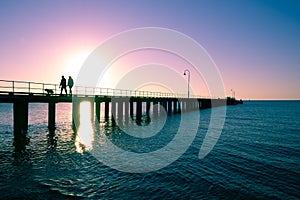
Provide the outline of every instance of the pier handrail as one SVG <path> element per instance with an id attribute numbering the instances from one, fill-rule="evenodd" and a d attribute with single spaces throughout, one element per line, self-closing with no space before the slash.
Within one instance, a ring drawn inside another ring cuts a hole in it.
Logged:
<path id="1" fill-rule="evenodd" d="M 158 92 L 138 90 L 113 89 L 111 88 L 92 87 L 80 86 L 76 86 L 72 88 L 73 95 L 84 96 L 99 96 L 122 97 L 144 97 L 163 98 L 161 97 L 168 98 L 185 98 L 187 94 L 178 94 L 163 92 Z M 4 80 L 0 80 L 0 93 L 17 94 L 30 95 L 47 95 L 46 89 L 54 90 L 52 95 L 60 95 L 60 89 L 58 84 L 44 83 L 24 81 Z M 190 98 L 212 98 L 210 97 L 206 97 L 198 95 L 190 95 Z"/>

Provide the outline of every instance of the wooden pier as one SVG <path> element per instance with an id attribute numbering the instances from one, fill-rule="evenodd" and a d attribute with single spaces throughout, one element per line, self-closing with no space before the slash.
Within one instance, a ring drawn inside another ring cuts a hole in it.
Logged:
<path id="1" fill-rule="evenodd" d="M 240 102 L 232 98 L 221 99 L 217 98 L 209 98 L 193 96 L 190 98 L 184 98 L 183 95 L 176 95 L 167 93 L 144 91 L 120 90 L 105 88 L 74 87 L 73 96 L 61 96 L 58 85 L 41 83 L 18 81 L 14 81 L 0 80 L 0 103 L 13 103 L 13 124 L 15 137 L 25 135 L 28 129 L 28 107 L 29 103 L 48 103 L 48 125 L 49 131 L 55 131 L 56 103 L 72 103 L 73 127 L 76 131 L 80 123 L 79 119 L 80 113 L 80 103 L 84 101 L 90 102 L 92 110 L 92 117 L 94 117 L 96 123 L 100 121 L 100 111 L 101 105 L 104 106 L 104 116 L 105 120 L 112 120 L 114 123 L 117 119 L 119 123 L 128 123 L 129 119 L 133 119 L 140 124 L 143 115 L 148 115 L 152 112 L 152 117 L 156 118 L 162 115 L 166 114 L 170 115 L 214 107 L 219 106 L 234 105 Z M 44 89 L 49 89 L 53 90 L 53 94 L 48 94 Z M 164 109 L 166 112 L 159 112 L 159 107 Z"/>

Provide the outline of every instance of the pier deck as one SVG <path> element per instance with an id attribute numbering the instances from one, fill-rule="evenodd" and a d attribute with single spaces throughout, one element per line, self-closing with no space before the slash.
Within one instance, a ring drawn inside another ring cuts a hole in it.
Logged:
<path id="1" fill-rule="evenodd" d="M 0 103 L 13 103 L 13 117 L 14 135 L 17 136 L 26 133 L 28 128 L 28 103 L 48 103 L 48 127 L 50 131 L 55 130 L 56 106 L 57 103 L 72 103 L 72 120 L 74 130 L 79 124 L 79 108 L 81 102 L 86 101 L 91 102 L 92 116 L 95 116 L 95 121 L 100 121 L 100 112 L 101 104 L 104 103 L 104 115 L 106 119 L 116 120 L 128 122 L 129 117 L 134 118 L 138 123 L 142 118 L 143 113 L 149 116 L 150 107 L 154 117 L 158 117 L 162 112 L 157 111 L 159 106 L 166 110 L 164 113 L 173 114 L 208 108 L 219 106 L 231 105 L 235 105 L 240 102 L 232 98 L 214 98 L 195 96 L 186 99 L 184 95 L 168 93 L 144 91 L 132 90 L 124 90 L 104 88 L 96 88 L 76 86 L 73 90 L 73 95 L 60 95 L 59 86 L 54 84 L 38 83 L 34 82 L 14 81 L 0 80 Z M 50 89 L 54 92 L 50 95 L 44 89 Z"/>

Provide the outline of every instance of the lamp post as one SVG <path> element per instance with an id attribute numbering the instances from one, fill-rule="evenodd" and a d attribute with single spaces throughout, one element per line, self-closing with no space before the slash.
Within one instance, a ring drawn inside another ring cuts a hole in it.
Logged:
<path id="1" fill-rule="evenodd" d="M 189 97 L 189 92 L 190 78 L 190 71 L 187 69 L 184 70 L 184 74 L 185 76 L 188 72 L 188 99 Z M 186 72 L 187 72 L 187 73 L 186 74 Z"/>
<path id="2" fill-rule="evenodd" d="M 235 92 L 232 88 L 231 91 L 232 95 L 231 93 L 232 98 L 236 99 L 235 98 Z"/>

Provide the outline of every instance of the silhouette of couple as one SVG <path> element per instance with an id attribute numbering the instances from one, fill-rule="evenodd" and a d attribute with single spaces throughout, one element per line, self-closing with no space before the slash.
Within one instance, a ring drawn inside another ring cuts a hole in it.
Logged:
<path id="1" fill-rule="evenodd" d="M 68 81 L 68 85 L 67 82 L 64 76 L 63 75 L 60 83 L 60 86 L 61 90 L 60 94 L 61 96 L 64 89 L 66 96 L 67 94 L 67 85 L 69 88 L 70 95 L 72 95 L 72 88 L 74 84 L 74 82 L 71 76 L 69 76 Z"/>

